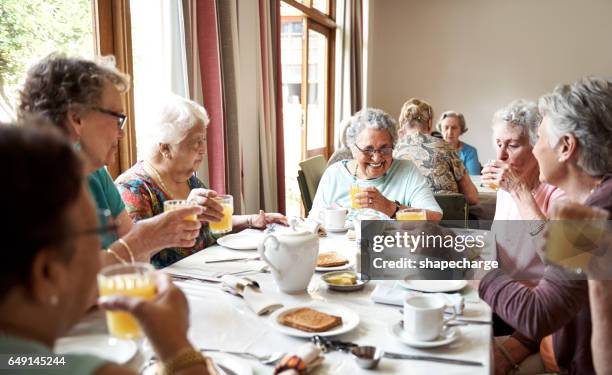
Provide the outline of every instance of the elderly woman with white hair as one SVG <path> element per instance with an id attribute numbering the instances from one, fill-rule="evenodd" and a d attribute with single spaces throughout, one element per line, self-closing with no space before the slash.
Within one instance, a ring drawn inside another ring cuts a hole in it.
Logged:
<path id="1" fill-rule="evenodd" d="M 519 362 L 526 353 L 525 348 L 540 351 L 547 368 L 561 373 L 578 374 L 595 374 L 591 345 L 592 333 L 594 344 L 610 343 L 610 332 L 605 323 L 591 320 L 591 303 L 600 301 L 590 301 L 587 281 L 558 267 L 550 265 L 545 268 L 543 277 L 535 287 L 529 287 L 513 279 L 502 270 L 497 270 L 488 274 L 481 280 L 479 291 L 481 298 L 491 305 L 492 309 L 520 333 L 516 337 L 521 345 L 515 344 L 507 352 L 512 358 L 502 359 L 499 365 L 505 365 L 508 369 L 512 367 L 512 362 Z M 539 138 L 532 150 L 539 166 L 539 179 L 563 190 L 570 201 L 589 206 L 612 211 L 612 81 L 598 78 L 586 78 L 569 85 L 560 85 L 552 93 L 539 98 L 539 110 L 543 118 L 538 130 Z M 595 316 L 601 313 L 600 305 L 595 304 Z M 595 347 L 598 355 L 607 348 Z"/>
<path id="2" fill-rule="evenodd" d="M 457 152 L 469 175 L 479 175 L 481 171 L 481 165 L 478 159 L 478 156 L 476 148 L 460 140 L 460 136 L 467 132 L 466 122 L 463 114 L 455 111 L 445 111 L 441 116 L 437 124 L 437 129 L 442 135 L 444 140 L 452 146 Z"/>
<path id="3" fill-rule="evenodd" d="M 355 185 L 360 186 L 360 192 L 354 195 L 359 210 L 371 209 L 392 218 L 401 208 L 414 207 L 426 210 L 428 220 L 440 220 L 443 213 L 435 200 L 426 180 L 411 161 L 393 159 L 393 150 L 398 137 L 395 121 L 386 113 L 380 109 L 366 108 L 355 114 L 351 119 L 346 131 L 346 142 L 352 153 L 354 159 L 340 161 L 327 168 L 321 179 L 314 200 L 310 216 L 316 216 L 322 209 L 338 205 L 345 207 L 351 207 L 350 189 Z"/>
<path id="4" fill-rule="evenodd" d="M 193 201 L 204 208 L 199 218 L 202 222 L 216 222 L 222 219 L 222 206 L 213 199 L 218 193 L 206 188 L 203 182 L 194 175 L 204 158 L 207 150 L 206 131 L 209 119 L 205 109 L 197 103 L 172 94 L 154 115 L 147 129 L 148 133 L 143 144 L 146 150 L 146 157 L 121 175 L 115 181 L 130 217 L 136 222 L 162 213 L 164 201 L 174 199 L 184 199 Z M 207 225 L 203 225 L 194 246 L 190 248 L 165 248 L 151 258 L 151 263 L 158 268 L 167 266 L 214 243 L 215 239 L 211 234 Z M 279 223 L 286 224 L 286 219 L 282 214 L 261 212 L 254 215 L 234 215 L 232 221 L 234 230 L 249 228 L 263 228 L 270 223 Z"/>

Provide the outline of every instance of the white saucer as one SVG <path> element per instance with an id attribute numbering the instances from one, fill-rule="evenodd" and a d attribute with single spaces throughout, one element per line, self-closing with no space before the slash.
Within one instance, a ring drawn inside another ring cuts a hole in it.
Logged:
<path id="1" fill-rule="evenodd" d="M 217 243 L 222 246 L 230 249 L 239 250 L 256 250 L 258 246 L 260 241 L 264 238 L 264 234 L 242 233 L 238 233 L 234 234 L 230 234 L 217 239 Z"/>
<path id="2" fill-rule="evenodd" d="M 423 341 L 412 338 L 406 333 L 401 325 L 400 326 L 401 321 L 394 324 L 390 327 L 390 331 L 393 336 L 404 344 L 417 348 L 431 348 L 443 346 L 450 344 L 458 340 L 461 336 L 461 330 L 457 327 L 447 327 L 437 339 L 429 341 Z"/>
<path id="3" fill-rule="evenodd" d="M 126 364 L 136 354 L 138 349 L 136 343 L 131 340 L 124 340 L 115 338 L 108 335 L 85 335 L 83 336 L 75 336 L 62 338 L 56 341 L 54 351 L 58 354 L 89 354 L 100 357 L 119 364 Z"/>
<path id="4" fill-rule="evenodd" d="M 314 303 L 281 308 L 272 313 L 269 319 L 271 324 L 274 329 L 281 333 L 291 336 L 303 338 L 310 338 L 316 335 L 323 336 L 323 337 L 340 335 L 351 331 L 357 327 L 360 321 L 359 315 L 354 311 L 344 306 L 326 303 L 316 302 Z M 303 307 L 309 307 L 328 314 L 342 317 L 342 325 L 324 332 L 308 332 L 296 329 L 282 324 L 278 322 L 278 317 L 282 314 L 289 311 L 297 309 Z"/>
<path id="5" fill-rule="evenodd" d="M 399 280 L 398 285 L 405 288 L 422 292 L 432 293 L 445 292 L 454 292 L 458 291 L 462 289 L 467 285 L 467 281 L 463 280 Z"/>
<path id="6" fill-rule="evenodd" d="M 354 265 L 354 262 L 349 261 L 348 263 L 340 266 L 326 267 L 317 266 L 315 269 L 316 272 L 324 272 L 339 271 L 346 270 L 350 268 Z"/>
<path id="7" fill-rule="evenodd" d="M 347 226 L 340 228 L 331 228 L 325 227 L 325 229 L 327 232 L 334 233 L 340 233 L 345 232 L 350 228 Z"/>

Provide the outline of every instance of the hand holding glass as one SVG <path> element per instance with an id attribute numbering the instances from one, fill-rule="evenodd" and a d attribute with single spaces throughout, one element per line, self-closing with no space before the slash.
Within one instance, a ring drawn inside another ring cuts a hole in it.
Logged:
<path id="1" fill-rule="evenodd" d="M 219 234 L 224 233 L 232 232 L 233 199 L 232 195 L 219 195 L 213 199 L 223 207 L 223 216 L 221 220 L 217 222 L 210 221 L 209 226 L 211 233 Z"/>

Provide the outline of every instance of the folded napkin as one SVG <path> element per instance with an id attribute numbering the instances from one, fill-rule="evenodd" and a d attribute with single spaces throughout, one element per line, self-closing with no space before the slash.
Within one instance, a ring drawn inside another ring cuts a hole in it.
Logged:
<path id="1" fill-rule="evenodd" d="M 289 353 L 276 365 L 274 374 L 292 375 L 303 374 L 309 372 L 323 362 L 324 358 L 319 347 L 311 343 L 306 343 L 297 349 L 296 353 Z"/>
<path id="2" fill-rule="evenodd" d="M 222 289 L 232 294 L 243 297 L 248 307 L 258 315 L 263 315 L 271 312 L 283 306 L 281 303 L 279 303 L 268 296 L 262 293 L 257 283 L 247 278 L 241 278 L 230 275 L 221 276 L 222 284 Z"/>
<path id="3" fill-rule="evenodd" d="M 376 303 L 388 304 L 402 306 L 404 305 L 405 296 L 418 295 L 423 293 L 416 291 L 407 291 L 394 286 L 384 285 L 384 283 L 378 283 L 369 297 Z M 454 312 L 458 315 L 462 315 L 464 310 L 464 297 L 458 293 L 446 294 L 448 293 L 426 293 L 429 295 L 436 295 L 446 301 L 447 307 L 445 311 L 450 313 Z"/>
<path id="4" fill-rule="evenodd" d="M 310 218 L 304 219 L 297 217 L 291 217 L 289 220 L 289 226 L 285 227 L 275 226 L 271 232 L 284 232 L 297 230 L 298 231 L 307 231 L 311 233 L 316 234 L 320 237 L 323 237 L 327 236 L 327 232 L 323 226 L 317 220 Z"/>

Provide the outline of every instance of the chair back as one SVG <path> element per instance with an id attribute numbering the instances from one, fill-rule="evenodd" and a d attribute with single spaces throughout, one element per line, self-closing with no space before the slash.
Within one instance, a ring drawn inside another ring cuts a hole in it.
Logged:
<path id="1" fill-rule="evenodd" d="M 327 166 L 325 158 L 321 154 L 307 159 L 299 163 L 301 169 L 298 173 L 298 182 L 305 210 L 307 215 L 311 208 L 314 197 L 320 180 Z M 304 177 L 303 178 L 299 176 L 300 174 Z"/>
<path id="2" fill-rule="evenodd" d="M 463 221 L 463 226 L 467 228 L 468 212 L 468 204 L 463 194 L 457 193 L 435 193 L 434 197 L 443 211 L 443 215 L 442 220 L 446 220 Z"/>

